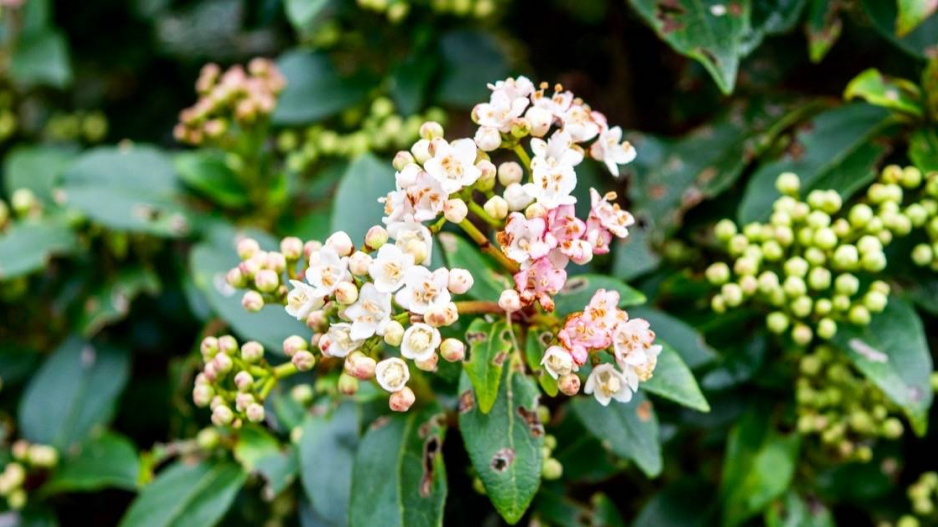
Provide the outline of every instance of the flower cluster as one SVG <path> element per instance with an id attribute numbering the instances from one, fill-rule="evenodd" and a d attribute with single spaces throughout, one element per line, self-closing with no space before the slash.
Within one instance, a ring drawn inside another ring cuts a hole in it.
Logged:
<path id="1" fill-rule="evenodd" d="M 720 293 L 712 298 L 712 307 L 718 313 L 738 307 L 746 301 L 769 306 L 773 311 L 766 318 L 768 328 L 778 335 L 789 331 L 795 344 L 806 346 L 817 336 L 825 340 L 833 338 L 840 323 L 867 325 L 872 315 L 885 309 L 890 288 L 884 281 L 873 281 L 866 287 L 857 274 L 881 272 L 886 266 L 884 247 L 892 241 L 894 235 L 907 235 L 914 222 L 899 210 L 902 194 L 898 186 L 871 185 L 867 201 L 854 204 L 847 214 L 839 214 L 843 206 L 841 197 L 834 191 L 811 190 L 805 202 L 798 198 L 800 182 L 796 174 L 786 173 L 777 178 L 777 186 L 783 195 L 775 202 L 769 223 L 750 223 L 740 231 L 731 220 L 723 220 L 716 225 L 715 234 L 736 260 L 731 268 L 722 262 L 711 265 L 706 272 L 709 282 L 721 287 Z"/>
<path id="2" fill-rule="evenodd" d="M 26 489 L 24 487 L 31 472 L 46 472 L 58 466 L 59 456 L 57 450 L 51 446 L 38 444 L 31 444 L 24 440 L 18 440 L 12 444 L 12 452 L 13 461 L 6 464 L 0 475 L 0 497 L 5 498 L 9 507 L 15 510 L 23 508 L 26 504 L 28 498 Z"/>
<path id="3" fill-rule="evenodd" d="M 927 517 L 933 517 L 938 510 L 935 505 L 935 499 L 938 498 L 938 473 L 934 472 L 925 472 L 912 484 L 908 487 L 907 492 L 908 497 L 912 505 L 912 509 L 916 515 Z M 917 520 L 914 525 L 918 525 Z M 903 525 L 900 521 L 900 526 Z"/>
<path id="4" fill-rule="evenodd" d="M 840 459 L 867 462 L 872 458 L 872 442 L 879 438 L 895 439 L 903 435 L 904 427 L 902 422 L 896 415 L 900 410 L 872 382 L 855 370 L 845 356 L 828 346 L 819 345 L 813 353 L 802 356 L 799 366 L 799 374 L 796 386 L 796 396 L 799 432 L 805 435 L 816 435 L 827 450 Z"/>
<path id="5" fill-rule="evenodd" d="M 451 15 L 461 17 L 486 18 L 495 13 L 498 0 L 429 0 L 428 5 L 436 13 L 442 15 Z M 391 23 L 398 23 L 405 19 L 410 12 L 413 4 L 412 0 L 357 0 L 358 7 L 384 14 Z"/>
<path id="6" fill-rule="evenodd" d="M 203 67 L 196 84 L 199 99 L 194 105 L 180 112 L 180 121 L 174 129 L 174 135 L 179 141 L 194 145 L 200 145 L 206 142 L 217 142 L 225 135 L 232 123 L 246 127 L 266 118 L 272 113 L 276 105 L 278 96 L 285 86 L 285 79 L 272 62 L 266 59 L 257 58 L 248 63 L 247 72 L 241 65 L 236 65 L 223 72 L 218 65 L 211 63 Z"/>

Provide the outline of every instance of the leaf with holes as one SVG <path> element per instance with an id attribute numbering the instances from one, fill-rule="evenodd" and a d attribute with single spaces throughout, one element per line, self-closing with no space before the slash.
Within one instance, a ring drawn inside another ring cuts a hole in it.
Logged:
<path id="1" fill-rule="evenodd" d="M 844 91 L 844 99 L 849 100 L 860 98 L 873 105 L 883 107 L 910 115 L 920 119 L 924 114 L 921 89 L 913 83 L 905 79 L 890 77 L 884 75 L 875 68 L 871 68 L 864 71 L 852 79 Z"/>
<path id="2" fill-rule="evenodd" d="M 496 403 L 488 414 L 482 413 L 474 395 L 469 377 L 465 374 L 461 377 L 459 387 L 459 427 L 473 466 L 486 489 L 486 493 L 501 516 L 510 524 L 518 522 L 525 513 L 540 485 L 541 478 L 544 429 L 537 415 L 539 390 L 531 379 L 517 371 L 521 364 L 510 364 L 504 371 Z"/>
<path id="3" fill-rule="evenodd" d="M 94 344 L 72 336 L 46 359 L 42 367 L 31 379 L 19 404 L 19 424 L 22 437 L 32 442 L 50 445 L 62 450 L 85 440 L 95 427 L 106 423 L 112 416 L 117 400 L 127 381 L 130 371 L 129 355 L 126 350 L 107 345 Z"/>
<path id="4" fill-rule="evenodd" d="M 615 278 L 603 275 L 578 275 L 568 279 L 563 288 L 555 297 L 555 310 L 558 315 L 564 316 L 583 310 L 598 290 L 617 291 L 620 295 L 619 307 L 628 307 L 645 303 L 647 299 L 644 294 Z"/>
<path id="5" fill-rule="evenodd" d="M 514 346 L 513 337 L 507 323 L 502 320 L 492 323 L 478 318 L 473 320 L 466 332 L 466 339 L 470 349 L 469 358 L 463 363 L 465 371 L 471 382 L 479 408 L 483 414 L 489 413 L 496 401 L 505 361 L 509 358 Z"/>
<path id="6" fill-rule="evenodd" d="M 904 37 L 913 31 L 927 19 L 934 14 L 938 6 L 938 0 L 897 0 L 898 15 L 896 21 L 896 35 L 899 37 Z"/>
<path id="7" fill-rule="evenodd" d="M 354 462 L 349 522 L 352 527 L 372 527 L 377 525 L 391 527 L 426 527 L 442 525 L 444 505 L 448 489 L 442 450 L 445 433 L 445 413 L 438 405 L 433 404 L 404 414 L 377 419 L 362 439 Z"/>
<path id="8" fill-rule="evenodd" d="M 862 9 L 881 36 L 903 51 L 919 58 L 926 58 L 935 54 L 936 48 L 935 34 L 938 29 L 938 17 L 929 17 L 925 19 L 916 27 L 902 36 L 896 35 L 896 30 L 899 24 L 899 10 L 896 1 L 888 0 L 860 0 Z M 930 3 L 934 0 L 907 0 L 911 2 Z"/>
<path id="9" fill-rule="evenodd" d="M 856 181 L 874 174 L 875 164 L 885 150 L 869 141 L 888 125 L 889 112 L 885 109 L 865 104 L 850 104 L 820 113 L 801 132 L 796 134 L 795 141 L 781 158 L 764 164 L 751 176 L 738 210 L 739 221 L 743 224 L 767 219 L 779 194 L 775 188 L 775 181 L 780 173 L 793 172 L 800 176 L 802 189 L 831 188 L 839 191 L 845 199 L 862 186 Z M 842 188 L 838 188 L 829 182 L 824 182 L 825 178 L 844 181 Z"/>
<path id="10" fill-rule="evenodd" d="M 701 392 L 695 378 L 680 356 L 668 343 L 658 340 L 658 344 L 662 345 L 662 350 L 659 356 L 652 378 L 641 384 L 641 388 L 650 393 L 657 395 L 693 409 L 703 412 L 710 412 L 710 407 L 706 399 Z"/>
<path id="11" fill-rule="evenodd" d="M 809 47 L 809 57 L 812 62 L 817 63 L 821 62 L 839 38 L 843 28 L 843 24 L 840 14 L 842 7 L 841 2 L 831 2 L 827 0 L 811 0 L 806 23 L 806 30 Z"/>
<path id="12" fill-rule="evenodd" d="M 106 488 L 119 488 L 132 491 L 136 488 L 140 470 L 138 454 L 132 442 L 124 436 L 109 432 L 90 440 L 81 445 L 77 453 L 69 455 L 42 488 L 43 493 L 80 492 L 93 491 Z"/>
<path id="13" fill-rule="evenodd" d="M 79 247 L 78 239 L 64 216 L 56 215 L 34 220 L 27 220 L 14 223 L 0 234 L 0 279 L 7 280 L 28 274 L 45 266 L 52 256 L 67 255 L 76 252 Z"/>
<path id="14" fill-rule="evenodd" d="M 493 261 L 470 242 L 452 233 L 443 232 L 438 235 L 449 268 L 460 268 L 469 270 L 474 280 L 474 286 L 465 294 L 473 299 L 497 302 L 501 294 L 504 290 L 512 288 L 510 278 L 500 272 Z"/>
<path id="15" fill-rule="evenodd" d="M 862 328 L 844 324 L 835 337 L 834 343 L 849 356 L 853 363 L 891 399 L 904 410 L 918 435 L 924 435 L 928 424 L 928 414 L 933 398 L 929 379 L 934 367 L 922 323 L 912 306 L 899 299 L 891 298 L 885 311 L 873 317 L 870 325 Z"/>
<path id="16" fill-rule="evenodd" d="M 359 432 L 360 420 L 359 409 L 351 402 L 345 402 L 330 413 L 323 415 L 314 413 L 307 416 L 302 425 L 303 432 L 299 445 L 299 451 L 301 467 L 301 479 L 306 495 L 318 515 L 332 524 L 339 526 L 348 524 L 349 506 L 352 487 L 352 473 L 356 450 L 359 444 Z"/>
<path id="17" fill-rule="evenodd" d="M 527 333 L 525 347 L 525 357 L 528 367 L 537 378 L 542 390 L 551 397 L 555 397 L 559 391 L 557 381 L 541 366 L 541 361 L 550 341 L 554 336 L 553 332 L 536 327 L 531 327 Z"/>
<path id="18" fill-rule="evenodd" d="M 631 401 L 626 403 L 611 402 L 609 406 L 603 406 L 592 397 L 575 397 L 570 404 L 575 414 L 592 434 L 609 450 L 619 457 L 632 460 L 649 477 L 655 477 L 661 473 L 662 467 L 661 445 L 659 441 L 658 422 L 651 401 L 640 391 L 635 393 Z"/>
<path id="19" fill-rule="evenodd" d="M 120 527 L 210 527 L 218 524 L 233 502 L 236 495 L 247 478 L 247 473 L 237 464 L 226 462 L 214 463 L 206 461 L 190 464 L 180 461 L 162 471 L 153 482 L 146 486 L 134 501 L 120 523 Z"/>

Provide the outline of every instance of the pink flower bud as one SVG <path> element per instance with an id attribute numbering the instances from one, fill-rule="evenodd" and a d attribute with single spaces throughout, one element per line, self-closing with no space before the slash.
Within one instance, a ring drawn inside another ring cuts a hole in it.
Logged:
<path id="1" fill-rule="evenodd" d="M 314 355 L 308 351 L 297 351 L 291 358 L 291 362 L 296 366 L 299 371 L 309 371 L 315 366 L 316 360 Z"/>
<path id="2" fill-rule="evenodd" d="M 253 278 L 257 272 L 261 271 L 261 266 L 257 262 L 252 259 L 250 259 L 240 263 L 237 268 L 242 275 L 245 281 L 245 286 L 247 280 Z"/>
<path id="3" fill-rule="evenodd" d="M 240 392 L 236 394 L 235 399 L 235 407 L 236 411 L 240 412 L 244 412 L 249 405 L 255 403 L 255 399 L 253 395 L 249 393 Z"/>
<path id="4" fill-rule="evenodd" d="M 298 260 L 303 254 L 303 243 L 298 237 L 286 237 L 280 241 L 280 249 L 285 259 L 292 261 Z"/>
<path id="5" fill-rule="evenodd" d="M 247 291 L 242 298 L 242 307 L 249 312 L 258 312 L 264 307 L 265 303 L 261 294 L 255 291 Z"/>
<path id="6" fill-rule="evenodd" d="M 237 253 L 242 260 L 248 260 L 255 254 L 260 251 L 260 247 L 257 241 L 252 238 L 242 238 L 237 244 Z"/>
<path id="7" fill-rule="evenodd" d="M 444 133 L 443 127 L 440 123 L 432 121 L 427 121 L 420 126 L 419 135 L 422 139 L 431 140 L 443 137 Z"/>
<path id="8" fill-rule="evenodd" d="M 581 383 L 579 377 L 573 373 L 561 376 L 558 380 L 558 387 L 561 392 L 569 396 L 574 396 L 579 392 Z"/>
<path id="9" fill-rule="evenodd" d="M 208 336 L 201 341 L 200 350 L 204 361 L 212 358 L 219 352 L 219 342 L 217 338 L 212 336 Z"/>
<path id="10" fill-rule="evenodd" d="M 398 391 L 391 394 L 389 401 L 389 406 L 392 411 L 399 412 L 407 412 L 416 400 L 415 395 L 411 389 L 405 386 L 405 387 Z"/>
<path id="11" fill-rule="evenodd" d="M 206 379 L 210 382 L 214 382 L 218 379 L 219 375 L 216 368 L 214 362 L 207 362 L 203 368 L 202 373 Z"/>
<path id="12" fill-rule="evenodd" d="M 328 321 L 324 311 L 322 310 L 315 310 L 310 313 L 307 317 L 306 322 L 307 327 L 314 330 L 320 330 L 325 328 Z"/>
<path id="13" fill-rule="evenodd" d="M 265 417 L 265 410 L 263 406 L 257 403 L 253 403 L 247 407 L 246 412 L 247 417 L 249 421 L 256 423 L 263 421 Z"/>
<path id="14" fill-rule="evenodd" d="M 425 360 L 419 361 L 415 361 L 415 366 L 419 369 L 423 371 L 430 372 L 436 372 L 438 367 L 439 357 L 435 352 L 431 357 Z"/>
<path id="15" fill-rule="evenodd" d="M 256 274 L 254 281 L 258 290 L 265 293 L 270 293 L 276 290 L 279 285 L 279 276 L 276 271 L 269 269 L 263 269 Z"/>
<path id="16" fill-rule="evenodd" d="M 358 391 L 359 385 L 359 380 L 346 373 L 342 373 L 339 377 L 337 385 L 337 390 L 344 395 L 354 395 Z"/>
<path id="17" fill-rule="evenodd" d="M 495 127 L 482 126 L 475 132 L 474 140 L 477 146 L 482 150 L 488 152 L 494 151 L 500 147 L 502 142 L 501 134 Z"/>
<path id="18" fill-rule="evenodd" d="M 334 249 L 339 256 L 347 256 L 351 254 L 354 246 L 348 234 L 343 231 L 338 231 L 330 236 L 324 244 Z"/>
<path id="19" fill-rule="evenodd" d="M 387 230 L 381 226 L 376 225 L 370 228 L 367 233 L 365 239 L 365 243 L 367 247 L 373 250 L 377 250 L 387 242 L 389 237 Z"/>
<path id="20" fill-rule="evenodd" d="M 235 375 L 234 382 L 239 392 L 247 392 L 250 388 L 254 381 L 253 376 L 249 372 L 245 371 L 240 371 Z"/>
<path id="21" fill-rule="evenodd" d="M 239 349 L 237 341 L 233 336 L 229 335 L 225 335 L 217 339 L 218 351 L 223 354 L 232 355 Z"/>
<path id="22" fill-rule="evenodd" d="M 234 268 L 230 269 L 226 275 L 226 282 L 232 287 L 239 289 L 245 288 L 247 284 L 247 280 L 239 266 Z"/>
<path id="23" fill-rule="evenodd" d="M 245 343 L 241 347 L 241 356 L 244 361 L 250 364 L 260 361 L 264 355 L 264 348 L 258 341 L 250 341 Z"/>
<path id="24" fill-rule="evenodd" d="M 309 349 L 306 341 L 303 337 L 296 335 L 292 335 L 283 340 L 283 353 L 289 357 L 293 356 L 299 351 L 305 351 Z"/>
<path id="25" fill-rule="evenodd" d="M 311 255 L 318 252 L 322 248 L 322 244 L 317 241 L 309 241 L 304 244 L 303 249 L 304 258 L 309 259 Z"/>
<path id="26" fill-rule="evenodd" d="M 205 385 L 199 385 L 194 387 L 192 394 L 194 404 L 198 407 L 204 407 L 208 406 L 214 396 L 214 390 L 211 386 Z"/>
<path id="27" fill-rule="evenodd" d="M 234 417 L 232 410 L 228 407 L 223 405 L 219 405 L 214 408 L 211 419 L 216 426 L 227 426 L 233 421 Z"/>
<path id="28" fill-rule="evenodd" d="M 506 290 L 501 293 L 498 303 L 499 307 L 507 313 L 513 313 L 520 310 L 522 306 L 520 296 L 517 291 L 512 289 L 510 290 Z"/>
<path id="29" fill-rule="evenodd" d="M 451 362 L 455 362 L 462 361 L 465 357 L 465 344 L 460 340 L 453 338 L 447 338 L 442 343 L 440 349 L 440 353 L 444 360 Z"/>
<path id="30" fill-rule="evenodd" d="M 283 272 L 286 268 L 286 258 L 281 252 L 272 251 L 267 254 L 266 268 L 270 269 L 279 273 Z"/>
<path id="31" fill-rule="evenodd" d="M 344 371 L 353 377 L 362 380 L 368 380 L 373 379 L 376 365 L 376 360 L 359 351 L 350 354 L 346 359 L 344 366 Z"/>
<path id="32" fill-rule="evenodd" d="M 233 366 L 233 362 L 230 356 L 223 354 L 218 354 L 212 359 L 212 364 L 214 364 L 216 372 L 223 374 L 229 372 Z"/>
<path id="33" fill-rule="evenodd" d="M 447 200 L 444 204 L 444 216 L 448 222 L 459 224 L 468 216 L 468 208 L 465 202 L 461 199 L 457 198 Z"/>

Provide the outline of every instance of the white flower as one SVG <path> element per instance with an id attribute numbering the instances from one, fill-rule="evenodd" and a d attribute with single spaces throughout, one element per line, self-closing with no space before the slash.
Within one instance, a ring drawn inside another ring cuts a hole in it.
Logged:
<path id="1" fill-rule="evenodd" d="M 388 193 L 387 196 L 379 198 L 378 201 L 384 205 L 384 216 L 381 221 L 386 224 L 398 222 L 412 220 L 415 212 L 411 201 L 405 191 L 401 190 L 396 190 Z"/>
<path id="2" fill-rule="evenodd" d="M 335 357 L 345 357 L 360 346 L 362 341 L 351 338 L 352 325 L 347 323 L 333 323 L 330 327 L 326 334 L 320 338 L 318 346 L 324 355 Z"/>
<path id="3" fill-rule="evenodd" d="M 576 198 L 570 195 L 576 186 L 577 182 L 577 177 L 573 167 L 583 160 L 583 151 L 574 144 L 571 137 L 568 133 L 561 131 L 554 134 L 546 142 L 538 139 L 531 139 L 532 149 L 535 155 L 531 163 L 533 183 L 529 183 L 524 186 L 525 191 L 536 199 L 538 203 L 549 209 L 564 205 L 576 203 Z"/>
<path id="4" fill-rule="evenodd" d="M 600 225 L 619 238 L 624 238 L 628 236 L 628 227 L 635 223 L 634 217 L 628 212 L 620 208 L 618 204 L 609 202 L 617 197 L 613 191 L 602 196 L 593 188 L 590 189 L 591 199 L 591 209 L 590 218 L 594 218 L 598 221 Z"/>
<path id="5" fill-rule="evenodd" d="M 382 334 L 384 327 L 389 321 L 392 310 L 390 294 L 379 292 L 373 283 L 365 283 L 361 289 L 357 302 L 345 310 L 345 316 L 352 320 L 350 337 L 356 340 L 365 339 L 377 334 Z"/>
<path id="6" fill-rule="evenodd" d="M 488 84 L 488 88 L 494 92 L 497 91 L 503 92 L 511 99 L 530 96 L 534 92 L 535 86 L 526 76 L 519 76 L 516 78 L 509 78 L 498 81 L 494 84 Z"/>
<path id="7" fill-rule="evenodd" d="M 448 193 L 444 191 L 440 183 L 426 172 L 420 171 L 412 185 L 407 188 L 406 193 L 411 202 L 413 210 L 413 218 L 417 221 L 425 221 L 435 219 L 443 209 L 444 204 L 448 197 Z"/>
<path id="8" fill-rule="evenodd" d="M 547 141 L 535 138 L 531 139 L 531 147 L 534 157 L 532 160 L 532 166 L 544 164 L 551 166 L 563 165 L 576 166 L 583 160 L 584 154 L 582 149 L 574 144 L 574 139 L 566 130 L 562 130 L 555 133 L 550 136 Z"/>
<path id="9" fill-rule="evenodd" d="M 376 290 L 383 293 L 392 293 L 398 290 L 403 284 L 405 272 L 414 265 L 414 259 L 412 255 L 404 252 L 395 245 L 383 245 L 378 251 L 376 256 L 372 261 L 369 268 L 369 273 L 374 282 Z"/>
<path id="10" fill-rule="evenodd" d="M 289 281 L 295 287 L 287 294 L 287 303 L 285 307 L 287 313 L 299 320 L 304 320 L 308 317 L 310 313 L 320 308 L 324 305 L 324 299 L 322 295 L 317 295 L 313 287 L 300 281 L 294 280 Z"/>
<path id="11" fill-rule="evenodd" d="M 632 391 L 624 375 L 618 371 L 610 364 L 600 364 L 593 369 L 586 382 L 584 390 L 585 394 L 593 394 L 597 401 L 604 406 L 607 406 L 612 399 L 622 402 L 627 402 L 631 400 L 632 396 Z"/>
<path id="12" fill-rule="evenodd" d="M 636 381 L 646 381 L 652 377 L 659 356 L 662 350 L 662 346 L 658 345 L 654 345 L 646 348 L 637 349 L 625 356 L 623 361 L 618 363 L 620 367 L 627 376 L 630 374 L 635 377 Z"/>
<path id="13" fill-rule="evenodd" d="M 395 174 L 396 188 L 399 190 L 406 190 L 416 182 L 419 175 L 422 171 L 419 165 L 412 163 L 406 166 Z"/>
<path id="14" fill-rule="evenodd" d="M 516 212 L 509 215 L 504 231 L 497 233 L 497 239 L 506 256 L 515 261 L 523 264 L 529 261 L 538 259 L 548 254 L 552 247 L 545 241 L 546 223 L 544 219 L 538 217 L 527 219 L 523 214 Z"/>
<path id="15" fill-rule="evenodd" d="M 409 370 L 406 363 L 401 358 L 393 357 L 378 362 L 375 368 L 375 378 L 379 385 L 385 390 L 392 393 L 400 391 L 406 384 L 410 377 Z"/>
<path id="16" fill-rule="evenodd" d="M 407 310 L 417 314 L 425 314 L 430 306 L 439 307 L 444 306 L 450 302 L 451 296 L 448 289 L 449 273 L 446 269 L 442 268 L 432 272 L 424 266 L 414 266 L 405 273 L 404 286 L 395 296 L 395 301 Z"/>
<path id="17" fill-rule="evenodd" d="M 434 355 L 441 342 L 441 336 L 439 331 L 435 328 L 423 323 L 414 323 L 405 331 L 401 345 L 401 355 L 405 358 L 420 362 L 430 360 Z"/>
<path id="18" fill-rule="evenodd" d="M 590 109 L 584 105 L 578 104 L 574 104 L 562 115 L 563 126 L 563 130 L 569 133 L 575 142 L 581 142 L 588 141 L 595 137 L 600 132 L 600 127 L 593 119 Z"/>
<path id="19" fill-rule="evenodd" d="M 487 126 L 482 126 L 477 129 L 474 139 L 477 146 L 483 151 L 490 152 L 498 149 L 502 141 L 500 132 L 495 128 Z"/>
<path id="20" fill-rule="evenodd" d="M 440 183 L 444 191 L 449 194 L 456 192 L 475 183 L 481 175 L 481 171 L 475 164 L 477 153 L 477 147 L 473 139 L 461 139 L 448 143 L 442 139 L 433 140 L 433 157 L 424 163 L 425 170 Z"/>
<path id="21" fill-rule="evenodd" d="M 488 103 L 481 103 L 475 106 L 472 113 L 480 126 L 492 128 L 506 133 L 511 130 L 512 123 L 522 115 L 531 101 L 525 96 L 513 97 L 505 90 L 494 90 Z"/>
<path id="22" fill-rule="evenodd" d="M 571 91 L 559 91 L 555 89 L 554 93 L 551 97 L 547 97 L 544 90 L 539 90 L 532 95 L 532 99 L 534 107 L 546 110 L 556 117 L 561 119 L 566 113 L 572 104 L 574 97 Z"/>
<path id="23" fill-rule="evenodd" d="M 411 221 L 394 222 L 388 225 L 388 233 L 395 241 L 395 245 L 404 251 L 413 254 L 420 252 L 425 258 L 415 262 L 423 265 L 427 265 L 431 262 L 432 242 L 432 235 L 427 227 L 417 222 Z M 413 244 L 422 244 L 422 251 L 414 251 Z"/>
<path id="24" fill-rule="evenodd" d="M 350 280 L 351 275 L 348 269 L 348 257 L 339 257 L 336 251 L 330 246 L 324 246 L 318 251 L 310 256 L 310 266 L 306 272 L 306 281 L 315 288 L 317 296 L 329 296 L 334 292 L 339 283 Z"/>
<path id="25" fill-rule="evenodd" d="M 633 146 L 627 141 L 622 142 L 622 129 L 618 126 L 602 131 L 597 141 L 592 144 L 590 149 L 590 153 L 593 158 L 605 163 L 609 171 L 615 176 L 619 176 L 619 170 L 618 165 L 627 164 L 636 158 L 636 152 Z"/>
<path id="26" fill-rule="evenodd" d="M 532 203 L 534 198 L 530 195 L 529 195 L 524 186 L 518 183 L 511 183 L 506 188 L 503 195 L 508 205 L 509 210 L 514 211 L 519 211 L 523 210 Z"/>
<path id="27" fill-rule="evenodd" d="M 565 349 L 559 346 L 551 346 L 545 352 L 541 362 L 545 369 L 552 378 L 556 379 L 560 376 L 566 375 L 578 369 L 571 354 Z"/>
<path id="28" fill-rule="evenodd" d="M 645 319 L 631 319 L 617 324 L 613 331 L 613 348 L 615 357 L 620 366 L 641 364 L 645 359 L 644 353 L 639 353 L 652 347 L 656 335 L 650 328 L 650 324 Z"/>

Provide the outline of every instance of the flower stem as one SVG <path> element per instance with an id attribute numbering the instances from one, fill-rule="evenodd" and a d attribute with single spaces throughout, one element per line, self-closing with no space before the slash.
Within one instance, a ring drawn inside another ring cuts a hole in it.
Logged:
<path id="1" fill-rule="evenodd" d="M 481 250 L 495 259 L 507 270 L 514 275 L 519 269 L 518 264 L 511 260 L 498 249 L 492 245 L 484 234 L 473 224 L 467 219 L 464 220 L 458 224 L 479 246 Z"/>
<path id="2" fill-rule="evenodd" d="M 438 233 L 442 228 L 446 222 L 445 216 L 439 219 L 439 220 L 429 227 L 430 233 L 434 234 Z"/>
<path id="3" fill-rule="evenodd" d="M 458 311 L 461 315 L 468 314 L 483 314 L 487 313 L 498 314 L 503 314 L 504 310 L 495 302 L 489 301 L 460 301 L 455 303 Z"/>
<path id="4" fill-rule="evenodd" d="M 491 226 L 497 228 L 501 228 L 502 226 L 501 222 L 493 218 L 485 211 L 483 207 L 474 201 L 470 201 L 467 202 L 470 210 L 478 217 L 485 222 Z"/>
<path id="5" fill-rule="evenodd" d="M 528 154 L 520 143 L 519 143 L 514 146 L 513 150 L 522 162 L 525 168 L 530 171 L 531 160 Z"/>
<path id="6" fill-rule="evenodd" d="M 288 362 L 272 368 L 273 377 L 279 379 L 291 376 L 299 371 L 296 367 L 292 362 Z"/>

